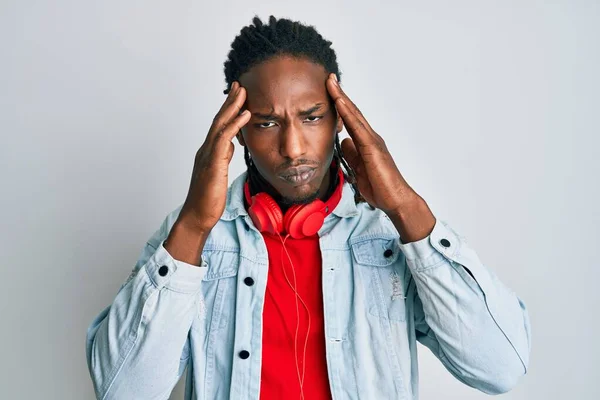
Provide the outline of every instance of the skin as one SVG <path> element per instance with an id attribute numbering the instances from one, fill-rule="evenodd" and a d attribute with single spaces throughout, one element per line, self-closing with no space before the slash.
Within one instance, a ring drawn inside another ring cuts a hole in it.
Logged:
<path id="1" fill-rule="evenodd" d="M 210 232 L 221 216 L 225 208 L 229 165 L 234 153 L 233 137 L 237 137 L 240 144 L 248 147 L 257 169 L 271 186 L 268 190 L 280 194 L 290 202 L 305 202 L 316 197 L 322 198 L 329 184 L 328 169 L 332 159 L 335 134 L 345 127 L 350 137 L 343 140 L 341 145 L 347 161 L 356 174 L 358 188 L 368 203 L 386 213 L 398 231 L 404 244 L 426 238 L 437 222 L 426 202 L 408 184 L 400 172 L 380 135 L 372 129 L 364 116 L 339 85 L 334 74 L 327 75 L 323 67 L 307 60 L 289 57 L 278 57 L 258 65 L 240 77 L 240 82 L 233 82 L 229 95 L 215 117 L 204 142 L 196 154 L 189 191 L 182 208 L 164 244 L 167 251 L 176 259 L 194 265 L 201 265 L 201 253 Z M 299 166 L 309 166 L 315 170 L 309 181 L 298 184 L 283 180 L 280 176 L 290 169 Z M 311 112 L 302 113 L 312 108 Z"/>
<path id="2" fill-rule="evenodd" d="M 350 136 L 342 141 L 341 145 L 349 165 L 355 170 L 359 191 L 369 203 L 387 214 L 398 230 L 404 242 L 423 239 L 433 230 L 435 219 L 426 203 L 409 185 L 403 177 L 388 150 L 384 140 L 372 128 L 364 116 L 338 84 L 335 74 L 328 75 L 322 66 L 305 59 L 286 56 L 274 58 L 254 67 L 240 77 L 239 83 L 247 90 L 247 99 L 243 107 L 252 113 L 250 120 L 236 136 L 241 146 L 247 146 L 257 169 L 271 186 L 266 191 L 272 195 L 276 192 L 288 200 L 283 203 L 307 202 L 317 197 L 322 199 L 329 185 L 328 169 L 333 156 L 333 142 L 336 134 L 345 126 Z M 297 165 L 313 165 L 317 171 L 311 181 L 302 185 L 292 184 L 279 178 L 282 171 Z M 316 104 L 322 104 L 319 110 L 309 114 L 301 112 L 310 109 Z"/>
<path id="3" fill-rule="evenodd" d="M 251 119 L 241 130 L 237 137 L 240 144 L 248 148 L 254 163 L 261 176 L 271 185 L 264 190 L 274 198 L 277 193 L 283 197 L 282 208 L 294 203 L 307 203 L 318 197 L 323 199 L 329 185 L 329 167 L 332 161 L 335 137 L 343 128 L 342 118 L 337 115 L 333 101 L 328 92 L 325 84 L 329 75 L 322 66 L 306 60 L 286 56 L 272 59 L 255 66 L 241 76 L 239 82 L 246 89 L 247 97 L 244 108 L 251 112 Z M 290 175 L 289 168 L 299 166 L 308 166 L 315 169 L 311 180 L 304 183 L 290 182 L 281 178 L 281 175 Z"/>
<path id="4" fill-rule="evenodd" d="M 333 99 L 338 112 L 350 137 L 343 140 L 341 144 L 342 150 L 349 165 L 355 172 L 359 190 L 368 203 L 386 213 L 398 231 L 403 243 L 418 241 L 425 238 L 433 231 L 436 220 L 425 200 L 412 189 L 400 172 L 382 137 L 374 131 L 361 111 L 350 99 L 337 82 L 335 74 L 331 74 L 326 83 L 327 89 Z"/>

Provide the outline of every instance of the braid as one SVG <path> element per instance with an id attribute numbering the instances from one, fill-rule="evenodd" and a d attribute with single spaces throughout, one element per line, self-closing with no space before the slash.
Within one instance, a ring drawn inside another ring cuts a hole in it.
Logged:
<path id="1" fill-rule="evenodd" d="M 322 66 L 329 73 L 335 73 L 341 83 L 341 76 L 335 51 L 331 48 L 332 42 L 323 38 L 314 27 L 295 21 L 283 18 L 278 19 L 271 15 L 266 26 L 257 15 L 252 19 L 253 24 L 243 27 L 232 43 L 227 59 L 224 64 L 224 70 L 226 85 L 225 94 L 229 93 L 233 82 L 239 80 L 240 76 L 258 64 L 278 56 L 285 55 L 306 59 Z M 345 178 L 351 185 L 355 194 L 355 202 L 357 203 L 365 201 L 358 189 L 355 173 L 344 158 L 341 148 L 338 135 L 336 135 L 334 147 L 334 156 L 343 169 Z M 249 179 L 252 187 L 259 187 L 255 185 L 262 178 L 253 164 L 247 147 L 244 147 L 244 158 L 247 166 Z"/>
<path id="2" fill-rule="evenodd" d="M 339 139 L 339 135 L 336 134 L 334 146 L 334 156 L 337 160 L 339 164 L 343 167 L 345 180 L 349 182 L 351 185 L 355 195 L 355 203 L 365 202 L 365 200 L 358 189 L 355 172 L 349 165 L 343 155 Z"/>
<path id="3" fill-rule="evenodd" d="M 252 24 L 243 28 L 233 41 L 227 59 L 224 64 L 224 70 L 227 87 L 224 91 L 226 95 L 229 91 L 232 83 L 255 65 L 279 55 L 288 55 L 305 58 L 323 66 L 328 72 L 337 74 L 338 80 L 342 79 L 338 66 L 335 52 L 331 47 L 332 42 L 324 39 L 314 27 L 284 18 L 278 19 L 273 16 L 270 16 L 268 25 L 264 25 L 260 18 L 255 16 Z"/>

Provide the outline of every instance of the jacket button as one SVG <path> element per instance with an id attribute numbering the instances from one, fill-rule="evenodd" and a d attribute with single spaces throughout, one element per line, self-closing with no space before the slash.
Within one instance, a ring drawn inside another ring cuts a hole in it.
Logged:
<path id="1" fill-rule="evenodd" d="M 165 265 L 164 265 L 159 268 L 158 272 L 160 276 L 164 276 L 167 275 L 168 271 L 168 267 Z"/>
<path id="2" fill-rule="evenodd" d="M 386 249 L 383 254 L 384 256 L 384 257 L 388 258 L 392 256 L 393 254 L 393 250 L 390 249 Z"/>
<path id="3" fill-rule="evenodd" d="M 440 243 L 442 246 L 447 248 L 451 246 L 451 244 L 446 238 L 440 240 Z"/>
<path id="4" fill-rule="evenodd" d="M 254 283 L 254 282 L 253 278 L 249 277 L 247 277 L 244 279 L 244 283 L 248 286 L 252 286 Z"/>
<path id="5" fill-rule="evenodd" d="M 242 359 L 247 359 L 250 355 L 249 351 L 243 350 L 239 352 L 239 357 Z"/>

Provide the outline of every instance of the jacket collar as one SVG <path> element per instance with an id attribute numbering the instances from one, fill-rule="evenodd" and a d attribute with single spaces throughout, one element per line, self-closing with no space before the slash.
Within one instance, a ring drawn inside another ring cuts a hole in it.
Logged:
<path id="1" fill-rule="evenodd" d="M 223 214 L 220 219 L 222 220 L 229 221 L 239 217 L 247 216 L 248 214 L 244 204 L 244 198 L 243 189 L 247 175 L 247 171 L 245 171 L 237 177 L 228 188 L 226 206 Z M 354 193 L 351 186 L 348 182 L 344 182 L 344 186 L 342 192 L 342 196 L 338 204 L 332 213 L 341 218 L 356 216 L 358 215 L 358 210 L 354 201 Z"/>

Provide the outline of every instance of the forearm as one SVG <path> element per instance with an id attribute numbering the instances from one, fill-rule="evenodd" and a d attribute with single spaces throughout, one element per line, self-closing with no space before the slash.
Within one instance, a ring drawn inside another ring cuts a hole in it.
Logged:
<path id="1" fill-rule="evenodd" d="M 414 193 L 409 198 L 405 200 L 402 206 L 395 211 L 387 214 L 391 221 L 394 225 L 400 236 L 402 243 L 408 243 L 420 240 L 428 236 L 432 231 L 436 221 L 435 217 L 428 206 L 424 199 Z"/>
<path id="2" fill-rule="evenodd" d="M 167 398 L 182 371 L 181 360 L 186 358 L 183 352 L 196 307 L 198 292 L 205 269 L 177 264 L 160 243 L 159 247 L 119 291 L 111 306 L 102 312 L 92 323 L 88 330 L 86 346 L 88 365 L 97 396 L 101 398 Z M 153 250 L 146 245 L 148 253 Z"/>
<path id="3" fill-rule="evenodd" d="M 164 244 L 165 248 L 172 257 L 176 260 L 184 262 L 188 264 L 198 266 L 202 265 L 201 255 L 208 236 L 209 234 L 194 228 L 191 224 L 187 223 L 182 219 L 175 222 Z"/>
<path id="4" fill-rule="evenodd" d="M 515 294 L 503 284 L 490 269 L 486 268 L 465 241 L 446 225 L 438 221 L 431 234 L 418 242 L 401 245 L 416 285 L 418 306 L 414 309 L 421 308 L 422 321 L 415 310 L 417 329 L 424 334 L 419 340 L 428 346 L 453 373 L 464 382 L 488 393 L 500 393 L 509 390 L 525 372 L 528 364 L 530 336 L 528 316 L 524 305 Z"/>

